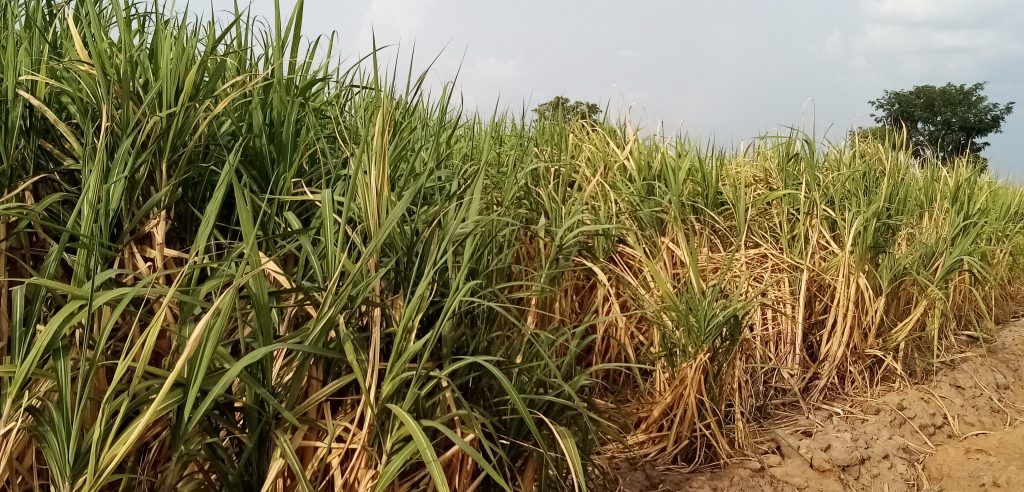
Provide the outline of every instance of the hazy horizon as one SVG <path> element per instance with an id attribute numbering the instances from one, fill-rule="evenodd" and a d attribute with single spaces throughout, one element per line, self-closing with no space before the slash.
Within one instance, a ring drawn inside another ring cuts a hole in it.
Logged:
<path id="1" fill-rule="evenodd" d="M 666 135 L 679 132 L 728 147 L 784 126 L 796 125 L 832 140 L 841 139 L 849 129 L 872 124 L 869 101 L 889 90 L 924 84 L 989 82 L 986 92 L 996 103 L 1024 100 L 1024 3 L 1007 0 L 864 0 L 836 4 L 795 0 L 766 3 L 730 0 L 704 5 L 664 4 L 660 2 L 568 1 L 551 4 L 534 0 L 510 3 L 457 0 L 305 0 L 304 29 L 309 37 L 337 31 L 340 53 L 350 60 L 370 50 L 372 35 L 380 45 L 398 45 L 406 54 L 414 46 L 421 66 L 441 54 L 430 75 L 433 85 L 459 74 L 458 82 L 468 107 L 490 112 L 498 101 L 512 109 L 528 108 L 557 95 L 596 102 L 650 130 L 663 123 Z M 997 175 L 1024 181 L 1023 109 L 1017 107 L 985 153 Z M 275 0 L 256 0 L 251 3 L 253 14 L 272 18 Z M 212 0 L 214 10 L 232 9 L 234 0 Z M 290 12 L 296 1 L 281 0 L 282 9 Z"/>

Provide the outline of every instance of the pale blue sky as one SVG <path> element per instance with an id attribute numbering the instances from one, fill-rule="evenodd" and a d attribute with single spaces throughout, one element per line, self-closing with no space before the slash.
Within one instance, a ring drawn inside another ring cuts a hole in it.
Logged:
<path id="1" fill-rule="evenodd" d="M 994 101 L 1018 101 L 1022 105 L 1006 123 L 1003 134 L 990 137 L 992 167 L 998 173 L 1024 182 L 1024 0 L 717 0 L 713 2 L 585 0 L 305 0 L 305 29 L 310 35 L 338 31 L 343 53 L 354 55 L 369 49 L 371 28 L 380 44 L 401 43 L 403 50 L 416 42 L 417 58 L 425 62 L 443 50 L 433 78 L 449 79 L 461 65 L 461 88 L 469 103 L 490 109 L 498 99 L 516 109 L 560 95 L 610 104 L 617 111 L 629 111 L 633 120 L 649 130 L 662 121 L 668 134 L 679 130 L 699 138 L 714 137 L 720 144 L 729 145 L 783 125 L 802 124 L 809 129 L 812 116 L 819 131 L 831 127 L 827 136 L 838 140 L 850 127 L 870 124 L 868 100 L 878 97 L 884 89 L 900 89 L 927 83 L 990 81 L 988 92 Z M 256 14 L 272 16 L 274 0 L 253 0 L 252 7 Z M 229 9 L 234 0 L 211 0 L 214 9 Z M 288 10 L 295 0 L 280 0 Z"/>

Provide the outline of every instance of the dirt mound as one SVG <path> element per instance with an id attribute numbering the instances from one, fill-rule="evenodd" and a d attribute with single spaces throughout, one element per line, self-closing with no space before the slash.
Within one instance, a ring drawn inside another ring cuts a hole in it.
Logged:
<path id="1" fill-rule="evenodd" d="M 759 458 L 734 462 L 722 470 L 687 474 L 667 470 L 641 469 L 617 474 L 617 489 L 630 492 L 749 490 L 782 491 L 906 491 L 1021 490 L 1024 486 L 1024 322 L 1017 321 L 1004 326 L 994 343 L 978 345 L 973 352 L 959 357 L 927 383 L 893 392 L 877 400 L 853 402 L 832 406 L 819 405 L 812 416 L 778 424 L 775 430 L 765 432 Z"/>
<path id="2" fill-rule="evenodd" d="M 940 446 L 935 454 L 926 458 L 924 469 L 935 490 L 953 491 L 994 489 L 1017 490 L 1024 486 L 1024 426 L 1017 426 L 1012 429 L 969 438 L 963 441 Z"/>

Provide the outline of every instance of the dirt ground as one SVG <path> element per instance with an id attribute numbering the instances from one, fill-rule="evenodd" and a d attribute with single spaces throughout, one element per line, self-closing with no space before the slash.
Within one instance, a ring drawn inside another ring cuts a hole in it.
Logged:
<path id="1" fill-rule="evenodd" d="M 924 384 L 894 391 L 876 400 L 854 402 L 823 408 L 812 417 L 791 421 L 766 432 L 762 454 L 756 459 L 736 461 L 721 470 L 689 474 L 667 470 L 641 469 L 616 474 L 620 492 L 757 490 L 762 491 L 927 491 L 1024 490 L 1024 320 L 1006 324 L 993 342 L 980 344 Z"/>

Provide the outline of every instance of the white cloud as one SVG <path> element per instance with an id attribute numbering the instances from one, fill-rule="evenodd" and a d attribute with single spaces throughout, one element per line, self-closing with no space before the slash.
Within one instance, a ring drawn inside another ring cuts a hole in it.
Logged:
<path id="1" fill-rule="evenodd" d="M 852 57 L 847 64 L 848 67 L 855 72 L 860 73 L 868 72 L 871 67 L 870 63 L 864 55 L 859 54 Z"/>
<path id="2" fill-rule="evenodd" d="M 999 33 L 994 30 L 986 28 L 955 28 L 951 29 L 920 26 L 883 25 L 868 26 L 864 38 L 869 48 L 880 50 L 894 50 L 906 53 L 933 54 L 945 56 L 955 56 L 959 54 L 973 55 L 994 49 L 998 49 Z"/>
<path id="3" fill-rule="evenodd" d="M 830 34 L 823 42 L 820 49 L 821 55 L 825 61 L 839 63 L 848 70 L 852 72 L 856 78 L 873 78 L 873 65 L 865 55 L 865 50 L 861 49 L 866 45 L 863 32 L 851 41 L 841 28 L 834 28 Z"/>
<path id="4" fill-rule="evenodd" d="M 851 52 L 869 63 L 860 66 L 869 66 L 880 60 L 894 63 L 899 70 L 909 75 L 934 76 L 981 71 L 990 63 L 1004 63 L 1009 58 L 1024 55 L 1024 10 L 1017 0 L 860 0 L 859 5 L 866 21 L 865 27 L 850 43 Z"/>
<path id="5" fill-rule="evenodd" d="M 495 80 L 506 80 L 520 76 L 520 67 L 516 60 L 509 58 L 485 57 L 477 57 L 471 61 L 468 67 L 471 72 L 483 77 Z"/>
<path id="6" fill-rule="evenodd" d="M 475 108 L 480 104 L 490 104 L 498 100 L 503 88 L 515 86 L 522 80 L 523 70 L 517 59 L 488 56 L 477 56 L 464 63 L 460 71 L 459 80 L 462 89 L 461 94 L 467 107 Z M 493 108 L 477 108 L 487 111 Z"/>
<path id="7" fill-rule="evenodd" d="M 412 42 L 423 31 L 429 0 L 371 0 L 367 9 L 360 22 L 361 27 L 355 41 L 361 52 L 369 51 L 374 35 L 378 46 L 407 42 Z"/>
<path id="8" fill-rule="evenodd" d="M 1011 6 L 1007 0 L 860 0 L 861 7 L 867 16 L 876 22 L 902 24 L 922 24 L 931 26 L 940 25 L 951 26 L 968 24 L 985 21 L 991 21 L 992 17 Z"/>
<path id="9" fill-rule="evenodd" d="M 838 60 L 842 58 L 845 52 L 845 46 L 843 34 L 841 29 L 835 28 L 823 44 L 822 49 L 823 56 L 828 60 Z"/>

